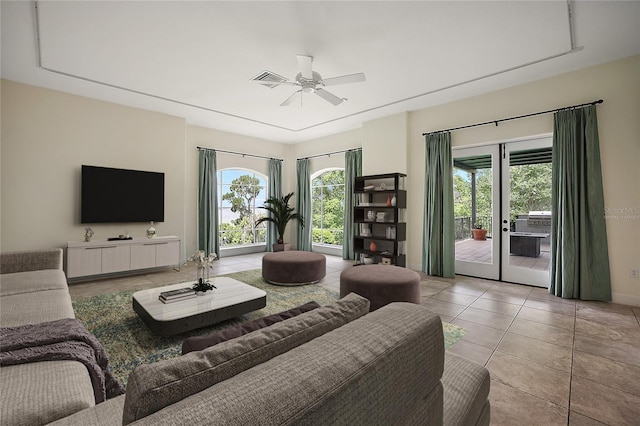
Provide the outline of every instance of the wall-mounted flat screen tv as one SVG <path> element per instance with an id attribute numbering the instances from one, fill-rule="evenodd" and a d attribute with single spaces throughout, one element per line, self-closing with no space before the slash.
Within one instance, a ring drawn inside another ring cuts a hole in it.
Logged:
<path id="1" fill-rule="evenodd" d="M 164 173 L 122 169 L 82 165 L 81 200 L 81 223 L 112 223 L 159 222 L 164 222 Z"/>

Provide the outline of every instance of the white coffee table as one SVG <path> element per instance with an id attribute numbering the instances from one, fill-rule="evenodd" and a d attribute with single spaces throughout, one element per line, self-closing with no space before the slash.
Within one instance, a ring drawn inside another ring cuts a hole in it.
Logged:
<path id="1" fill-rule="evenodd" d="M 216 277 L 210 280 L 217 288 L 213 293 L 167 304 L 160 302 L 159 297 L 161 292 L 193 286 L 193 282 L 187 282 L 138 291 L 133 294 L 133 309 L 145 323 L 153 333 L 166 337 L 172 335 L 211 325 L 262 308 L 266 307 L 266 292 L 262 290 L 228 277 Z"/>

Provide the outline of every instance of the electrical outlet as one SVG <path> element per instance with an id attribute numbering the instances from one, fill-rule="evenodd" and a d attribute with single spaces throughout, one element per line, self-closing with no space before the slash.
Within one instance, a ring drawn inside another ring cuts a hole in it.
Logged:
<path id="1" fill-rule="evenodd" d="M 639 273 L 638 269 L 631 269 L 630 272 L 631 279 L 632 278 L 638 279 L 639 277 Z"/>

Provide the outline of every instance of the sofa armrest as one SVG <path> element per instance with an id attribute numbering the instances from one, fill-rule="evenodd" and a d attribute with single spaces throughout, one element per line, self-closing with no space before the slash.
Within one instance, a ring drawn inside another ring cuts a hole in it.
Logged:
<path id="1" fill-rule="evenodd" d="M 479 425 L 488 426 L 490 421 L 490 407 L 489 403 L 490 379 L 489 371 L 485 367 L 446 351 L 442 381 L 444 392 L 444 426 L 455 425 Z"/>
<path id="2" fill-rule="evenodd" d="M 32 271 L 50 269 L 57 269 L 62 270 L 63 266 L 63 252 L 61 248 L 56 249 L 20 251 L 0 253 L 0 274 L 6 274 L 11 273 Z"/>

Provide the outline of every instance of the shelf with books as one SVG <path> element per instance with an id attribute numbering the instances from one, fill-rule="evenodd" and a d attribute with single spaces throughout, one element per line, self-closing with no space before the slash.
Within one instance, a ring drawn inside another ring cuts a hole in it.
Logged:
<path id="1" fill-rule="evenodd" d="M 357 255 L 357 264 L 363 264 L 378 263 L 391 264 L 404 267 L 406 263 L 405 243 L 406 237 L 406 219 L 407 193 L 405 187 L 405 174 L 397 173 L 363 176 L 356 177 L 354 181 L 354 192 L 357 196 L 356 205 L 353 209 L 353 217 L 356 228 L 354 239 L 354 250 Z"/>

